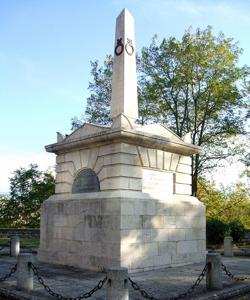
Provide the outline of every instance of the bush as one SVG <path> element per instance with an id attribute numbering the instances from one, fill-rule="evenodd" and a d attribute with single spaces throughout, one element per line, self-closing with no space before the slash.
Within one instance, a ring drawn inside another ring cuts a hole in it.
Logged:
<path id="1" fill-rule="evenodd" d="M 219 220 L 210 218 L 212 219 L 210 219 L 207 220 L 206 228 L 206 232 L 207 242 L 209 244 L 215 245 L 216 244 L 220 244 L 223 242 L 225 234 L 228 228 L 227 224 Z"/>
<path id="2" fill-rule="evenodd" d="M 243 238 L 244 238 L 245 233 L 245 229 L 243 224 L 238 220 L 234 220 L 236 221 L 231 221 L 228 225 L 229 230 L 230 232 L 230 236 L 232 236 L 234 242 L 238 242 Z"/>

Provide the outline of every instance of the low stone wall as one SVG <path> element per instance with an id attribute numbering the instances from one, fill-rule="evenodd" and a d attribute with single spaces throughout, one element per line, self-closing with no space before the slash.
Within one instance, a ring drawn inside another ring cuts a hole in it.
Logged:
<path id="1" fill-rule="evenodd" d="M 14 235 L 18 235 L 21 238 L 36 239 L 40 239 L 40 229 L 22 229 L 4 228 L 0 228 L 0 238 L 7 238 Z"/>

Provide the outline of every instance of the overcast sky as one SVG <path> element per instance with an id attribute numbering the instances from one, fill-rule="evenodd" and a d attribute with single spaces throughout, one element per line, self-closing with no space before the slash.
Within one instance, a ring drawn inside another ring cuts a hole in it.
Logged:
<path id="1" fill-rule="evenodd" d="M 70 119 L 74 116 L 79 116 L 84 112 L 85 102 L 88 95 L 87 87 L 90 80 L 90 61 L 97 59 L 102 62 L 106 55 L 113 52 L 115 21 L 116 17 L 125 6 L 135 18 L 136 42 L 138 49 L 149 44 L 153 35 L 157 34 L 160 38 L 174 36 L 180 38 L 188 27 L 205 29 L 208 24 L 212 26 L 215 34 L 221 31 L 228 37 L 234 38 L 245 51 L 240 60 L 241 65 L 249 63 L 250 53 L 250 1 L 230 1 L 158 0 L 55 0 L 44 0 L 40 1 L 32 0 L 0 0 L 0 126 L 0 192 L 8 192 L 9 186 L 8 178 L 13 170 L 31 163 L 38 163 L 42 170 L 54 164 L 55 158 L 54 154 L 47 154 L 44 149 L 44 145 L 56 142 L 56 130 L 65 133 L 70 133 Z"/>

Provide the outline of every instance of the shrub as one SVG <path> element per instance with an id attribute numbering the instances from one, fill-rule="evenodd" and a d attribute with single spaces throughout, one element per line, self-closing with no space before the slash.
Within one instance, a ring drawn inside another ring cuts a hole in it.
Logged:
<path id="1" fill-rule="evenodd" d="M 244 226 L 241 221 L 237 220 L 233 221 L 232 220 L 229 224 L 228 222 L 228 227 L 230 232 L 230 236 L 232 236 L 234 242 L 238 242 L 243 238 L 244 238 L 245 233 L 245 229 Z"/>
<path id="2" fill-rule="evenodd" d="M 227 224 L 219 220 L 210 218 L 212 219 L 208 219 L 207 222 L 206 227 L 207 225 L 206 232 L 207 240 L 208 244 L 212 244 L 212 245 L 216 244 L 220 244 L 222 243 L 226 232 L 228 227 Z"/>

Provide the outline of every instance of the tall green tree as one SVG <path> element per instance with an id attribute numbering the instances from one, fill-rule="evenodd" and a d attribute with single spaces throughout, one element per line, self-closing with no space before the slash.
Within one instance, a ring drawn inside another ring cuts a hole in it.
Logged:
<path id="1" fill-rule="evenodd" d="M 151 92 L 151 100 L 157 102 L 159 119 L 166 124 L 181 137 L 188 132 L 192 132 L 192 143 L 204 147 L 202 156 L 196 155 L 193 160 L 193 195 L 197 190 L 197 177 L 203 172 L 218 165 L 219 161 L 240 152 L 240 147 L 232 144 L 230 138 L 245 133 L 244 126 L 244 112 L 247 103 L 242 91 L 244 81 L 249 70 L 245 67 L 241 68 L 237 66 L 239 56 L 242 51 L 232 39 L 225 38 L 224 34 L 219 34 L 216 38 L 213 34 L 209 26 L 205 31 L 198 29 L 193 33 L 189 30 L 185 33 L 180 41 L 172 37 L 167 40 L 165 39 L 159 44 L 154 40 L 148 48 L 143 48 L 139 66 L 140 79 Z"/>
<path id="2" fill-rule="evenodd" d="M 14 171 L 13 175 L 10 179 L 10 194 L 8 198 L 2 199 L 2 204 L 0 210 L 0 223 L 6 227 L 39 227 L 40 219 L 40 210 L 42 202 L 55 192 L 55 180 L 52 174 L 48 172 L 42 172 L 38 170 L 38 165 L 32 164 L 27 168 L 21 168 Z"/>
<path id="3" fill-rule="evenodd" d="M 203 30 L 197 29 L 193 34 L 191 30 L 185 32 L 181 40 L 171 37 L 158 43 L 156 36 L 148 47 L 144 47 L 138 57 L 138 73 L 139 119 L 142 124 L 150 122 L 161 122 L 165 124 L 181 137 L 191 131 L 193 143 L 203 147 L 203 154 L 193 157 L 193 193 L 195 196 L 197 189 L 197 180 L 199 175 L 215 167 L 224 159 L 237 154 L 242 154 L 242 145 L 234 144 L 232 138 L 245 132 L 244 124 L 246 115 L 248 91 L 246 87 L 248 82 L 249 68 L 245 66 L 241 68 L 237 64 L 242 51 L 232 39 L 226 38 L 222 33 L 215 37 L 210 26 Z M 106 123 L 110 122 L 109 103 L 111 92 L 111 57 L 104 62 L 103 68 L 99 66 L 98 62 L 92 64 L 92 73 L 94 80 L 90 85 L 91 95 L 87 100 L 86 121 Z"/>

